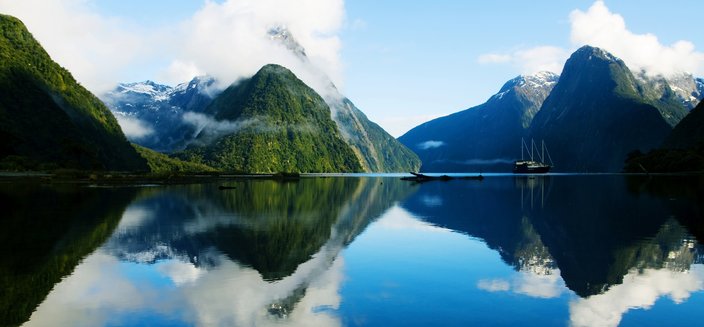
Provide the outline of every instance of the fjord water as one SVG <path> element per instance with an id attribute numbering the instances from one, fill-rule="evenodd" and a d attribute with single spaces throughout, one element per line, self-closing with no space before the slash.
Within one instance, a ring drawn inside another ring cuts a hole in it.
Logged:
<path id="1" fill-rule="evenodd" d="M 95 187 L 18 184 L 0 184 L 2 203 L 0 281 L 0 325 L 53 326 L 448 326 L 482 325 L 505 326 L 692 326 L 704 320 L 704 303 L 704 182 L 698 177 L 591 176 L 490 176 L 481 181 L 471 180 L 434 181 L 420 184 L 391 177 L 314 177 L 297 181 L 247 180 L 228 182 L 234 189 L 219 190 L 217 184 L 146 187 Z"/>

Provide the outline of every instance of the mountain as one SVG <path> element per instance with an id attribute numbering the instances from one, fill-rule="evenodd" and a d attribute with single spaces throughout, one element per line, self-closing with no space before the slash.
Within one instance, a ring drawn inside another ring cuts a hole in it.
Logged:
<path id="1" fill-rule="evenodd" d="M 704 171 L 704 102 L 700 102 L 698 106 L 691 111 L 672 131 L 667 137 L 660 148 L 647 153 L 637 152 L 630 153 L 625 163 L 624 171 L 641 173 L 644 172 L 657 172 L 661 173 L 674 172 L 700 172 Z"/>
<path id="2" fill-rule="evenodd" d="M 190 161 L 200 162 L 219 169 L 254 173 L 289 172 L 357 172 L 362 170 L 362 166 L 352 150 L 345 142 L 332 119 L 329 106 L 316 92 L 300 80 L 289 70 L 281 66 L 271 64 L 263 67 L 253 77 L 241 81 L 222 92 L 204 111 L 203 119 L 209 119 L 207 115 L 214 117 L 213 121 L 200 130 L 195 141 L 203 145 L 194 144 L 177 155 Z"/>
<path id="3" fill-rule="evenodd" d="M 672 98 L 664 98 L 655 102 L 646 94 L 650 89 L 640 84 L 623 61 L 601 49 L 588 46 L 584 46 L 571 55 L 564 67 L 561 77 L 533 120 L 531 128 L 531 137 L 537 140 L 544 140 L 548 146 L 557 171 L 569 171 L 612 172 L 621 170 L 627 153 L 637 149 L 646 150 L 657 147 L 671 130 L 671 123 L 682 107 L 674 106 Z"/>
<path id="4" fill-rule="evenodd" d="M 127 135 L 130 140 L 145 147 L 168 153 L 181 150 L 194 141 L 193 137 L 209 123 L 203 116 L 193 114 L 202 112 L 221 91 L 214 87 L 215 80 L 209 77 L 200 77 L 174 88 L 149 81 L 137 83 L 120 84 L 113 90 L 103 95 L 102 98 L 118 118 L 123 126 L 128 125 L 136 126 L 135 132 Z M 271 41 L 284 47 L 299 59 L 304 67 L 319 76 L 328 87 L 324 99 L 332 111 L 332 118 L 346 143 L 350 146 L 365 172 L 392 172 L 417 171 L 420 167 L 420 160 L 417 155 L 403 145 L 372 121 L 348 99 L 338 91 L 332 82 L 309 61 L 304 48 L 298 43 L 287 28 L 279 26 L 270 29 L 266 34 Z M 196 143 L 203 143 L 205 139 L 199 139 Z"/>
<path id="5" fill-rule="evenodd" d="M 343 138 L 352 148 L 355 154 L 360 161 L 365 171 L 372 172 L 399 172 L 418 171 L 421 166 L 421 161 L 417 155 L 407 147 L 386 132 L 382 127 L 368 119 L 364 113 L 360 110 L 346 97 L 327 100 L 328 104 L 334 109 L 333 119 L 341 132 Z"/>
<path id="6" fill-rule="evenodd" d="M 704 102 L 700 102 L 698 106 L 691 111 L 673 130 L 662 145 L 666 148 L 683 149 L 695 148 L 695 146 L 704 144 Z"/>
<path id="7" fill-rule="evenodd" d="M 119 84 L 116 88 L 102 95 L 102 98 L 123 126 L 136 126 L 134 130 L 126 130 L 127 136 L 130 140 L 142 146 L 162 152 L 170 152 L 184 148 L 195 132 L 195 126 L 190 122 L 182 118 L 186 112 L 201 112 L 209 105 L 213 98 L 219 91 L 214 89 L 215 80 L 210 77 L 196 77 L 189 82 L 180 84 L 175 87 L 158 84 L 152 81 Z"/>
<path id="8" fill-rule="evenodd" d="M 327 85 L 325 100 L 333 112 L 332 118 L 341 132 L 343 138 L 351 147 L 362 165 L 364 170 L 370 172 L 399 172 L 418 171 L 421 165 L 421 161 L 416 154 L 390 135 L 381 127 L 368 119 L 366 115 L 354 105 L 352 101 L 340 93 L 330 78 L 320 71 L 309 61 L 304 48 L 296 40 L 292 34 L 287 28 L 280 26 L 275 26 L 268 31 L 269 38 L 287 49 L 297 57 L 306 68 L 320 76 L 323 84 Z"/>
<path id="9" fill-rule="evenodd" d="M 419 155 L 423 163 L 422 171 L 467 171 L 486 170 L 507 171 L 519 153 L 520 139 L 528 135 L 532 120 L 555 85 L 559 77 L 553 73 L 543 72 L 534 75 L 517 77 L 504 84 L 500 91 L 483 104 L 451 115 L 433 120 L 414 128 L 399 138 L 400 141 Z"/>
<path id="10" fill-rule="evenodd" d="M 74 272 L 76 267 L 89 255 L 108 240 L 123 217 L 126 208 L 137 194 L 139 188 L 125 187 L 85 187 L 74 185 L 59 185 L 50 183 L 39 185 L 24 183 L 3 183 L 0 187 L 0 203 L 3 203 L 3 216 L 0 220 L 0 238 L 3 244 L 0 250 L 4 258 L 0 264 L 0 287 L 3 291 L 3 295 L 0 299 L 0 326 L 19 326 L 25 324 L 39 305 L 45 301 L 48 295 L 56 285 Z"/>
<path id="11" fill-rule="evenodd" d="M 642 83 L 649 84 L 657 90 L 659 90 L 662 96 L 666 88 L 669 88 L 672 92 L 675 98 L 688 110 L 694 109 L 704 96 L 704 81 L 700 78 L 695 78 L 692 74 L 686 73 L 675 74 L 675 75 L 669 77 L 657 76 L 649 76 L 644 70 L 636 74 L 636 76 Z"/>
<path id="12" fill-rule="evenodd" d="M 68 71 L 55 63 L 19 19 L 0 14 L 0 167 L 7 169 L 41 169 L 64 168 L 110 170 L 147 170 L 145 160 L 139 156 L 126 139 L 117 121 L 103 103 L 78 83 Z"/>
<path id="13" fill-rule="evenodd" d="M 696 106 L 701 98 L 701 95 L 697 89 L 696 80 L 689 74 L 681 74 L 674 77 L 668 78 L 661 76 L 648 76 L 645 72 L 641 72 L 635 75 L 639 96 L 648 103 L 656 107 L 669 125 L 673 127 L 683 119 L 695 105 Z"/>

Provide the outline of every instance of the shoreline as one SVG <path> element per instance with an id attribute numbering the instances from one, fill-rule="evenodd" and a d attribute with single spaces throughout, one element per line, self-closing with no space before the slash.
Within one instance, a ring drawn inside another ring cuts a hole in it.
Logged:
<path id="1" fill-rule="evenodd" d="M 106 186 L 168 185 L 185 184 L 210 183 L 229 181 L 248 180 L 296 181 L 302 178 L 362 178 L 366 177 L 383 178 L 414 177 L 409 173 L 282 173 L 272 174 L 220 173 L 184 173 L 162 174 L 146 174 L 122 172 L 86 172 L 80 171 L 58 172 L 14 172 L 0 171 L 0 183 L 26 183 L 49 184 L 64 184 Z M 615 175 L 638 177 L 681 177 L 704 176 L 704 172 L 690 172 L 686 173 L 560 173 L 538 174 L 488 173 L 481 174 L 485 178 L 526 177 L 533 178 L 537 177 L 592 176 L 617 176 Z M 476 176 L 477 173 L 426 173 L 427 176 L 435 176 L 448 175 L 455 179 L 462 179 L 468 176 Z"/>

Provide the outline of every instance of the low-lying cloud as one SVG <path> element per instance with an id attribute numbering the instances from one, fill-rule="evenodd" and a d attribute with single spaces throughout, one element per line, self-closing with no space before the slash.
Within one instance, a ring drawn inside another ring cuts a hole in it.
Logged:
<path id="1" fill-rule="evenodd" d="M 192 112 L 185 112 L 182 117 L 184 123 L 193 127 L 192 142 L 197 144 L 206 145 L 221 137 L 235 133 L 244 129 L 248 129 L 253 130 L 259 133 L 265 133 L 285 131 L 293 131 L 301 133 L 309 133 L 314 134 L 319 132 L 316 127 L 306 123 L 296 124 L 280 124 L 268 123 L 257 117 L 253 117 L 234 121 L 226 120 L 217 120 L 212 116 L 200 113 Z"/>
<path id="2" fill-rule="evenodd" d="M 129 140 L 138 140 L 148 136 L 154 133 L 154 131 L 150 124 L 146 122 L 133 117 L 132 117 L 118 113 L 116 113 L 115 116 L 123 132 Z"/>
<path id="3" fill-rule="evenodd" d="M 433 140 L 429 140 L 418 144 L 418 148 L 422 150 L 426 150 L 431 149 L 438 148 L 443 146 L 447 144 L 444 143 L 446 142 Z"/>
<path id="4" fill-rule="evenodd" d="M 192 112 L 187 112 L 182 115 L 183 122 L 194 127 L 195 129 L 193 136 L 196 137 L 208 137 L 206 136 L 216 137 L 233 133 L 243 128 L 256 124 L 259 120 L 253 119 L 233 121 L 225 120 L 218 121 L 211 116 L 205 114 Z"/>

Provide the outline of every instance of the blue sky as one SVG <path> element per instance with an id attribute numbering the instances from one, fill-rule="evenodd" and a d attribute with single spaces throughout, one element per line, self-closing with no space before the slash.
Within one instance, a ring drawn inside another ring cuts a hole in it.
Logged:
<path id="1" fill-rule="evenodd" d="M 96 92 L 118 82 L 152 79 L 173 84 L 189 75 L 230 68 L 242 75 L 252 71 L 251 67 L 237 63 L 248 61 L 243 56 L 258 56 L 240 49 L 249 46 L 213 47 L 211 53 L 233 51 L 228 55 L 209 57 L 192 50 L 198 46 L 207 47 L 219 39 L 191 40 L 200 36 L 180 34 L 212 24 L 224 23 L 222 28 L 204 29 L 212 34 L 222 33 L 237 43 L 248 44 L 234 33 L 226 34 L 227 28 L 239 28 L 227 20 L 249 19 L 241 14 L 227 16 L 228 8 L 246 8 L 251 1 L 253 11 L 282 6 L 281 13 L 270 17 L 265 13 L 255 13 L 270 22 L 275 16 L 301 31 L 300 40 L 313 55 L 317 54 L 323 71 L 328 73 L 350 99 L 371 118 L 396 137 L 425 120 L 478 105 L 497 92 L 504 82 L 520 74 L 547 67 L 557 71 L 571 51 L 593 39 L 606 46 L 615 44 L 611 51 L 623 58 L 629 66 L 650 67 L 668 72 L 672 69 L 662 62 L 685 62 L 687 70 L 699 75 L 704 74 L 704 58 L 699 51 L 704 47 L 704 35 L 696 22 L 704 9 L 704 1 L 603 1 L 607 16 L 587 15 L 581 26 L 577 26 L 571 13 L 576 10 L 587 13 L 596 1 L 469 1 L 447 0 L 434 1 L 312 0 L 287 1 L 266 0 L 275 6 L 258 5 L 263 1 L 233 0 L 210 1 L 210 11 L 204 9 L 206 1 L 128 0 L 27 0 L 25 8 L 18 1 L 0 0 L 0 11 L 16 15 L 23 20 L 56 60 L 73 72 L 81 82 Z M 620 17 L 626 25 L 621 34 L 633 40 L 622 45 L 618 40 L 589 34 L 589 26 L 605 23 L 614 17 Z M 640 48 L 649 50 L 646 34 L 657 37 L 656 48 L 667 57 L 642 58 Z M 692 46 L 667 58 L 672 44 L 682 39 Z M 30 7 L 32 1 L 39 1 L 47 11 L 45 15 Z M 179 47 L 179 39 L 190 40 Z M 48 16 L 52 24 L 42 24 Z M 575 38 L 574 31 L 583 34 Z"/>

